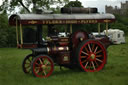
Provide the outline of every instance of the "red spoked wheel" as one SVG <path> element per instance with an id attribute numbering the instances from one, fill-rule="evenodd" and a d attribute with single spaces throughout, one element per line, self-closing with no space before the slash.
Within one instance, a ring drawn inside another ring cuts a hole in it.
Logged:
<path id="1" fill-rule="evenodd" d="M 77 56 L 78 56 L 78 63 L 79 65 L 82 69 L 83 70 L 87 72 L 92 72 L 99 71 L 103 68 L 106 63 L 106 56 L 107 58 L 106 54 L 106 50 L 102 44 L 103 43 L 98 42 L 100 41 L 92 40 L 86 40 L 88 41 L 83 41 L 80 45 L 78 51 L 79 52 Z"/>
<path id="2" fill-rule="evenodd" d="M 31 63 L 34 57 L 33 54 L 29 54 L 29 55 L 25 57 L 22 64 L 22 68 L 24 73 L 29 74 L 31 73 Z"/>
<path id="3" fill-rule="evenodd" d="M 32 62 L 32 73 L 34 76 L 43 78 L 48 77 L 52 74 L 54 67 L 54 65 L 53 61 L 49 56 L 45 55 L 40 55 L 36 57 Z"/>

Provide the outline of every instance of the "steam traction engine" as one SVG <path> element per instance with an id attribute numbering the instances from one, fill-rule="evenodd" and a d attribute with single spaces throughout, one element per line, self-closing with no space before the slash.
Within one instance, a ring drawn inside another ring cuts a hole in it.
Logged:
<path id="1" fill-rule="evenodd" d="M 106 31 L 108 28 L 108 23 L 112 23 L 115 19 L 114 15 L 110 14 L 100 14 L 96 13 L 98 9 L 92 8 L 94 9 L 84 8 L 62 8 L 61 13 L 63 14 L 45 14 L 47 13 L 39 14 L 22 14 L 14 15 L 10 16 L 9 20 L 9 24 L 11 25 L 15 25 L 16 27 L 17 43 L 17 47 L 20 48 L 28 48 L 32 50 L 32 54 L 27 55 L 23 61 L 23 65 L 22 65 L 24 73 L 28 74 L 32 73 L 34 76 L 39 77 L 47 77 L 51 75 L 53 71 L 54 67 L 54 63 L 59 64 L 57 65 L 63 66 L 69 68 L 79 68 L 84 71 L 88 72 L 92 72 L 99 71 L 103 68 L 106 63 L 107 58 L 106 49 L 110 44 L 109 38 L 107 36 L 103 36 L 95 37 L 91 34 L 89 34 L 83 30 L 79 30 L 73 33 L 72 30 L 72 25 L 75 24 L 97 24 L 98 22 L 98 31 L 100 36 L 100 23 L 105 23 L 106 25 Z M 67 25 L 68 32 L 65 32 L 65 36 L 59 36 L 59 35 L 53 28 L 54 25 L 63 25 L 63 24 Z M 45 40 L 42 40 L 42 25 L 47 25 L 48 31 L 48 35 Z M 34 26 L 37 28 L 34 30 L 29 28 L 25 28 L 24 30 L 22 30 L 22 26 Z M 25 29 L 27 30 L 26 32 Z"/>

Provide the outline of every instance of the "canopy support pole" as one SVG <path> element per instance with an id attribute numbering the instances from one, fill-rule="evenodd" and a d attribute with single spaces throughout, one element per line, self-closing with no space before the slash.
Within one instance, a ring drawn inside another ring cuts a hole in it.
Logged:
<path id="1" fill-rule="evenodd" d="M 100 28 L 101 24 L 99 22 L 98 24 L 98 33 L 100 36 Z"/>
<path id="2" fill-rule="evenodd" d="M 22 28 L 22 24 L 20 24 L 20 34 L 21 42 L 21 46 L 23 43 L 23 37 Z"/>
<path id="3" fill-rule="evenodd" d="M 19 41 L 18 34 L 18 23 L 16 18 L 16 35 L 17 45 L 19 45 Z"/>
<path id="4" fill-rule="evenodd" d="M 65 29 L 65 33 L 67 34 L 67 26 Z"/>
<path id="5" fill-rule="evenodd" d="M 41 45 L 42 39 L 42 25 L 37 25 L 37 35 L 38 47 L 42 46 Z"/>
<path id="6" fill-rule="evenodd" d="M 108 37 L 108 23 L 106 21 L 106 34 Z"/>
<path id="7" fill-rule="evenodd" d="M 72 35 L 72 24 L 70 24 L 70 32 Z"/>

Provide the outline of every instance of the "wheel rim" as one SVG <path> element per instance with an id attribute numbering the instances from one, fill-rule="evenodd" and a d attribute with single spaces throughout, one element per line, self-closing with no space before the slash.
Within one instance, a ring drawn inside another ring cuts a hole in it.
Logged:
<path id="1" fill-rule="evenodd" d="M 31 63 L 33 59 L 33 55 L 29 55 L 24 59 L 23 64 L 23 69 L 24 73 L 26 73 L 30 74 L 31 72 Z"/>
<path id="2" fill-rule="evenodd" d="M 33 69 L 32 69 L 35 76 L 38 77 L 47 77 L 51 75 L 53 71 L 53 66 L 54 68 L 53 61 L 51 59 L 46 56 L 41 56 L 39 57 L 35 60 L 33 65 Z"/>
<path id="3" fill-rule="evenodd" d="M 81 47 L 79 57 L 80 66 L 86 71 L 89 72 L 93 72 L 101 70 L 103 68 L 106 61 L 106 53 L 105 49 L 102 44 L 97 41 L 92 40 L 87 42 Z"/>

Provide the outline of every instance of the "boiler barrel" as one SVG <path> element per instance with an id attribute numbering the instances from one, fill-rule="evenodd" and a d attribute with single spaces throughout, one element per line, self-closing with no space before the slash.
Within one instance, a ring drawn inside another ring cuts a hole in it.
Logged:
<path id="1" fill-rule="evenodd" d="M 31 49 L 34 55 L 35 54 L 41 53 L 48 54 L 46 53 L 51 54 L 55 54 L 59 52 L 63 52 L 62 51 L 64 52 L 69 51 L 69 47 L 67 46 L 56 46 L 52 47 L 48 47 L 36 48 Z"/>

